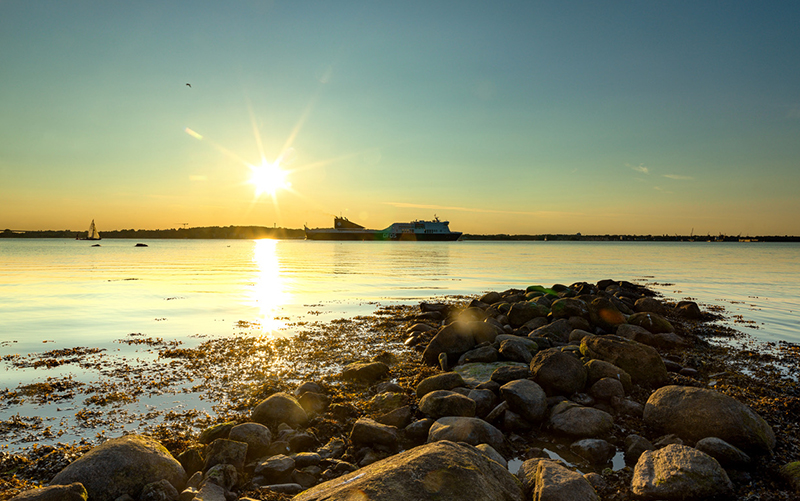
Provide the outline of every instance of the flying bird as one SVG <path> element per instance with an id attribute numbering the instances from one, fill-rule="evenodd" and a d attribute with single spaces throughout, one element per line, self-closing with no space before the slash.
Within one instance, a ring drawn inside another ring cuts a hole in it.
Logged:
<path id="1" fill-rule="evenodd" d="M 186 86 L 190 87 L 191 89 L 191 87 L 190 83 L 186 83 Z"/>

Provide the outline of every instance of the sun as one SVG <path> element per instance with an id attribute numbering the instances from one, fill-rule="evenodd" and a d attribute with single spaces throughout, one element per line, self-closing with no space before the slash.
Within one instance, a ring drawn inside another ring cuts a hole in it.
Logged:
<path id="1" fill-rule="evenodd" d="M 265 161 L 259 166 L 250 166 L 251 172 L 251 176 L 249 183 L 254 185 L 256 196 L 267 194 L 274 197 L 279 189 L 289 189 L 291 185 L 287 178 L 288 172 L 280 168 L 278 163 L 270 163 Z"/>

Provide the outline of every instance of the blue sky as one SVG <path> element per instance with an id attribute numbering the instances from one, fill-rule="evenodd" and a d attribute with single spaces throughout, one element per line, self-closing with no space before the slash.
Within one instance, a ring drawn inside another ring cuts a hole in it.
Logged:
<path id="1" fill-rule="evenodd" d="M 104 229 L 221 225 L 331 226 L 331 214 L 343 214 L 370 227 L 382 228 L 393 222 L 437 216 L 450 220 L 454 230 L 476 233 L 623 233 L 800 234 L 800 29 L 800 4 L 793 2 L 315 2 L 61 2 L 0 0 L 0 227 L 16 229 L 83 229 L 92 218 Z M 280 158 L 290 186 L 257 197 L 249 176 L 263 158 L 271 163 Z"/>

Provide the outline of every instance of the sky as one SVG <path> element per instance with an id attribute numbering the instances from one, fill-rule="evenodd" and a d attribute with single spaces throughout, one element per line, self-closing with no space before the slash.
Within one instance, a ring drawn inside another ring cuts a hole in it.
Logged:
<path id="1" fill-rule="evenodd" d="M 153 1 L 131 2 L 0 0 L 0 228 L 85 230 L 93 218 L 100 230 L 242 225 L 331 227 L 333 215 L 343 215 L 370 228 L 437 216 L 455 231 L 490 234 L 509 233 L 800 235 L 800 3 L 793 1 L 474 2 L 470 1 Z M 253 181 L 265 172 L 282 173 L 270 188 Z"/>

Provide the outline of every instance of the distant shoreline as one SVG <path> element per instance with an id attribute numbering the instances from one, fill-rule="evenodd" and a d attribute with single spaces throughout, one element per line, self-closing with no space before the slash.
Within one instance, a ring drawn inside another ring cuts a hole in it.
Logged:
<path id="1" fill-rule="evenodd" d="M 153 230 L 136 230 L 130 229 L 105 231 L 101 232 L 102 239 L 259 239 L 263 238 L 282 239 L 305 239 L 304 229 L 252 226 L 236 226 L 218 227 L 205 227 Z M 584 235 L 579 234 L 549 234 L 527 235 L 496 234 L 490 235 L 464 234 L 460 240 L 489 241 L 632 241 L 715 242 L 800 242 L 800 236 L 763 236 L 721 235 L 715 236 L 679 235 Z M 74 239 L 78 236 L 85 238 L 87 231 L 57 230 L 44 230 L 30 231 L 6 229 L 0 232 L 0 238 L 59 238 Z"/>

